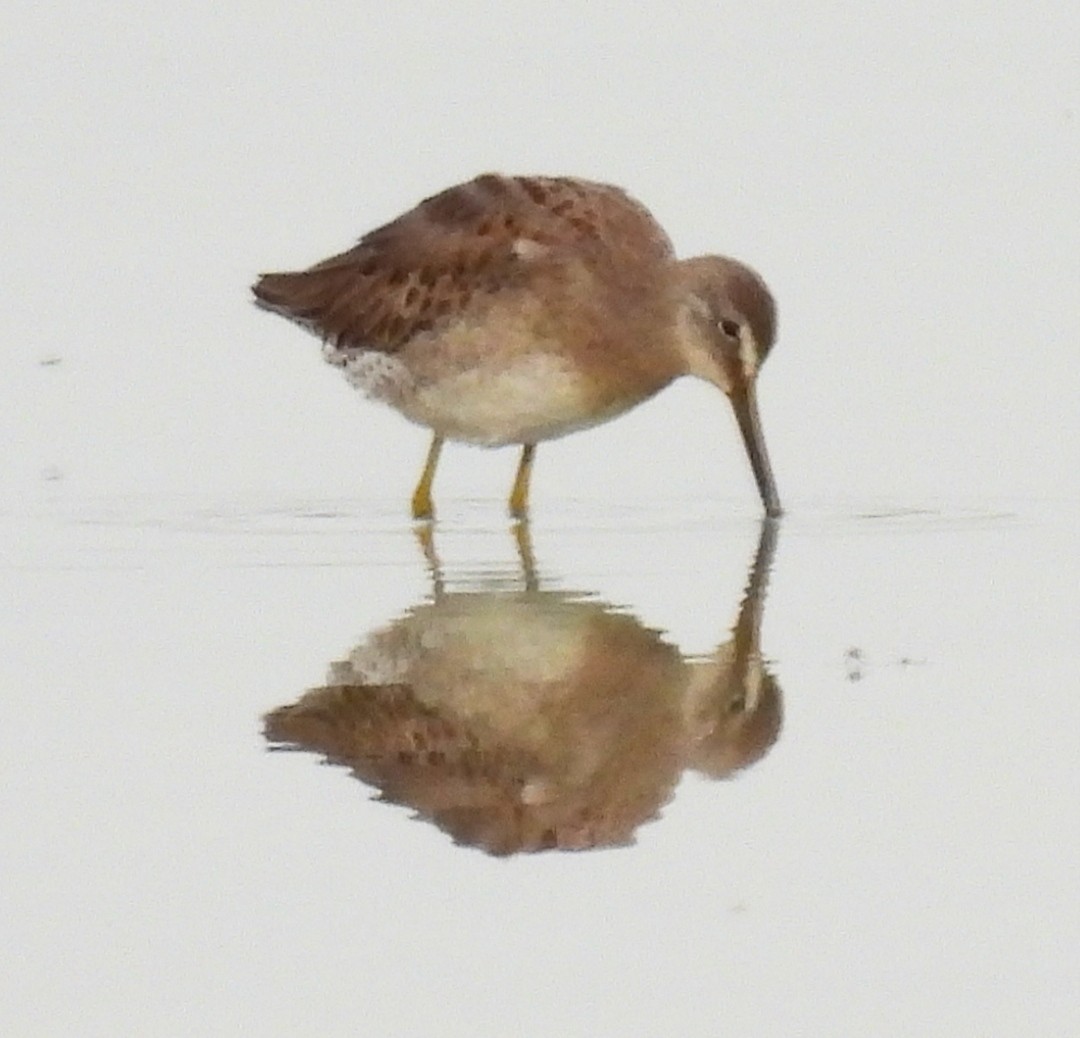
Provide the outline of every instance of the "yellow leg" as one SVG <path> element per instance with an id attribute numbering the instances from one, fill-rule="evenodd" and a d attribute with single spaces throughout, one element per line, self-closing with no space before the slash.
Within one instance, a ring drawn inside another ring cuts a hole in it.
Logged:
<path id="1" fill-rule="evenodd" d="M 523 449 L 509 501 L 509 510 L 512 517 L 519 518 L 526 517 L 528 510 L 528 503 L 529 485 L 535 448 L 535 444 L 525 444 Z"/>
<path id="2" fill-rule="evenodd" d="M 526 591 L 536 591 L 539 586 L 539 582 L 529 529 L 528 519 L 520 519 L 513 524 L 513 532 L 515 539 Z"/>
<path id="3" fill-rule="evenodd" d="M 433 599 L 438 600 L 444 596 L 445 586 L 441 563 L 434 540 L 434 523 L 426 522 L 414 526 L 414 532 L 425 559 L 432 582 Z"/>
<path id="4" fill-rule="evenodd" d="M 433 518 L 434 514 L 431 491 L 436 468 L 443 442 L 443 438 L 436 433 L 433 438 L 422 474 L 412 497 L 412 515 L 414 519 L 428 519 Z"/>

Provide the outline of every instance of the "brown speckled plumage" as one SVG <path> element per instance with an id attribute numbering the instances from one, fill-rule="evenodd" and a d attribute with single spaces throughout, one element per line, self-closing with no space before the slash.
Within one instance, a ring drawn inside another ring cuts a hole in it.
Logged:
<path id="1" fill-rule="evenodd" d="M 496 293 L 529 291 L 532 283 L 571 259 L 603 265 L 610 254 L 624 254 L 659 263 L 672 256 L 670 241 L 646 210 L 617 188 L 568 178 L 506 177 L 488 174 L 436 194 L 395 220 L 365 235 L 354 248 L 299 272 L 263 275 L 253 288 L 259 303 L 312 329 L 337 346 L 395 352 L 415 335 L 459 318 Z M 538 247 L 530 253 L 515 245 L 523 240 Z"/>

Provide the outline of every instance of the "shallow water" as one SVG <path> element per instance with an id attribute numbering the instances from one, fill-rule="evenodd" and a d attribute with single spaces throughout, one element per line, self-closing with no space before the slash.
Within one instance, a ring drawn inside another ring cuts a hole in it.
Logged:
<path id="1" fill-rule="evenodd" d="M 1079 611 L 1075 509 L 1013 500 L 942 510 L 872 505 L 794 514 L 769 527 L 705 499 L 618 507 L 565 504 L 516 532 L 490 500 L 454 503 L 425 543 L 394 501 L 76 497 L 61 491 L 3 512 L 3 594 L 17 605 L 0 647 L 5 706 L 3 887 L 8 1034 L 264 1033 L 763 1034 L 1066 1033 L 1075 1013 L 1070 987 L 1080 962 L 1080 831 L 1075 822 L 1080 753 L 1075 641 Z"/>

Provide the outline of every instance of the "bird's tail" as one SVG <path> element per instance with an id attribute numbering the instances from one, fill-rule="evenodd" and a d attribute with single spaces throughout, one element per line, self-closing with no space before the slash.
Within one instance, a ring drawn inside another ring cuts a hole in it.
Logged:
<path id="1" fill-rule="evenodd" d="M 258 306 L 262 308 L 289 318 L 296 319 L 307 309 L 305 302 L 310 305 L 310 286 L 304 283 L 308 280 L 303 272 L 288 273 L 272 273 L 261 275 L 252 287 L 252 291 Z"/>

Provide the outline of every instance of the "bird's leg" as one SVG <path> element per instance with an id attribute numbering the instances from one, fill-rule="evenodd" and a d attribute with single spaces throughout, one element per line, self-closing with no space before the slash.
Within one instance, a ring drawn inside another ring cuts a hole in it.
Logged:
<path id="1" fill-rule="evenodd" d="M 527 518 L 523 518 L 513 522 L 513 532 L 518 553 L 525 590 L 531 592 L 537 591 L 539 586 L 539 580 L 533 551 L 529 525 Z"/>
<path id="2" fill-rule="evenodd" d="M 414 533 L 425 559 L 431 579 L 433 597 L 437 602 L 443 598 L 445 591 L 445 584 L 441 562 L 434 540 L 434 523 L 425 522 L 414 525 Z"/>
<path id="3" fill-rule="evenodd" d="M 509 511 L 511 516 L 519 519 L 525 517 L 528 511 L 528 504 L 529 484 L 535 448 L 535 444 L 524 444 L 522 453 L 509 500 Z"/>
<path id="4" fill-rule="evenodd" d="M 421 477 L 417 485 L 412 498 L 412 515 L 414 519 L 432 519 L 434 514 L 431 491 L 436 468 L 443 442 L 441 435 L 435 434 L 432 441 Z"/>

